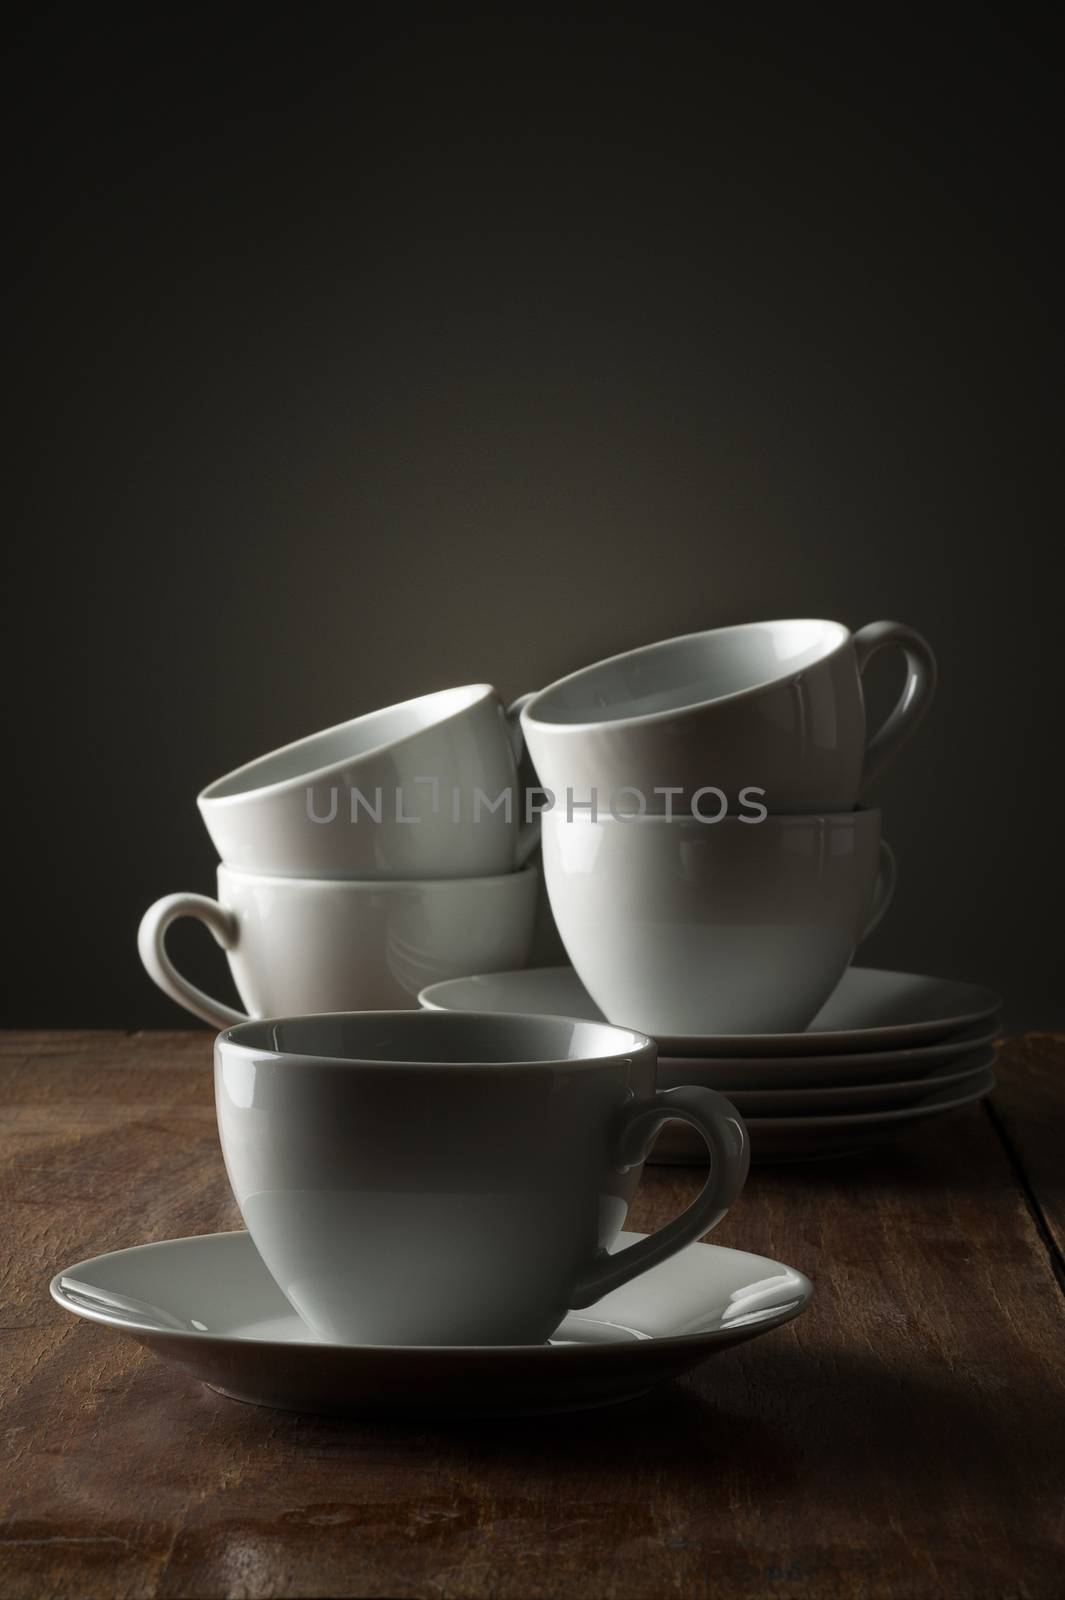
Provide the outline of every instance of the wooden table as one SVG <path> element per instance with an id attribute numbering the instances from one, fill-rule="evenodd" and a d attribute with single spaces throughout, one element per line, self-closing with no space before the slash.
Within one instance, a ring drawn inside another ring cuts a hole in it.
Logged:
<path id="1" fill-rule="evenodd" d="M 714 1239 L 790 1262 L 815 1279 L 816 1302 L 800 1321 L 724 1354 L 679 1384 L 623 1408 L 547 1419 L 425 1427 L 354 1423 L 252 1408 L 224 1400 L 106 1328 L 74 1321 L 47 1298 L 48 1277 L 72 1261 L 127 1244 L 236 1226 L 214 1130 L 208 1034 L 7 1034 L 0 1053 L 4 1296 L 2 1356 L 4 1464 L 0 1478 L 0 1596 L 207 1596 L 556 1597 L 970 1597 L 1059 1600 L 1065 1592 L 1065 1328 L 1064 1039 L 1038 1034 L 1003 1046 L 995 1101 L 920 1129 L 873 1155 L 809 1167 L 762 1167 Z M 632 1222 L 650 1228 L 680 1208 L 696 1180 L 689 1171 L 649 1169 Z"/>

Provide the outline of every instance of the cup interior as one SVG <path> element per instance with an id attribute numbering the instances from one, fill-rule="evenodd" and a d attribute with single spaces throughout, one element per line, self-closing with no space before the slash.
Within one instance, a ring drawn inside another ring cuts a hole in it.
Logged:
<path id="1" fill-rule="evenodd" d="M 848 636 L 843 625 L 825 620 L 796 619 L 743 625 L 687 635 L 634 650 L 583 669 L 546 688 L 528 708 L 528 720 L 535 724 L 570 725 L 646 717 L 748 693 L 809 668 L 839 647 Z"/>
<path id="2" fill-rule="evenodd" d="M 370 713 L 309 736 L 249 762 L 209 785 L 200 795 L 200 802 L 229 799 L 254 791 L 299 780 L 306 781 L 337 766 L 395 744 L 464 711 L 494 692 L 488 685 L 478 684 L 443 690 Z"/>
<path id="3" fill-rule="evenodd" d="M 602 1063 L 654 1049 L 648 1037 L 626 1028 L 571 1018 L 426 1011 L 344 1013 L 258 1020 L 237 1025 L 221 1035 L 220 1043 L 246 1048 L 253 1053 L 318 1059 L 343 1064 L 362 1064 L 496 1066 L 510 1064 Z"/>

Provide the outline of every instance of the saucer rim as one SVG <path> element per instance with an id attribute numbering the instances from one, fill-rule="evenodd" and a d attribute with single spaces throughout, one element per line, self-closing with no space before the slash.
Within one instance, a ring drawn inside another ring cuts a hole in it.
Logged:
<path id="1" fill-rule="evenodd" d="M 803 1127 L 828 1132 L 856 1126 L 858 1130 L 925 1117 L 931 1117 L 978 1103 L 992 1094 L 998 1085 L 993 1066 L 986 1066 L 978 1074 L 982 1087 L 967 1094 L 941 1099 L 934 1094 L 909 1106 L 887 1108 L 880 1111 L 785 1117 L 743 1115 L 744 1122 L 768 1131 Z"/>
<path id="2" fill-rule="evenodd" d="M 206 1343 L 248 1346 L 258 1351 L 299 1349 L 338 1354 L 385 1354 L 399 1358 L 454 1358 L 474 1356 L 499 1360 L 531 1355 L 549 1359 L 583 1357 L 601 1361 L 608 1352 L 671 1348 L 735 1340 L 754 1327 L 766 1331 L 794 1319 L 809 1307 L 816 1291 L 812 1280 L 800 1270 L 769 1258 L 700 1240 L 685 1248 L 694 1249 L 704 1247 L 733 1254 L 751 1255 L 796 1277 L 796 1298 L 756 1323 L 660 1337 L 649 1335 L 636 1341 L 589 1345 L 539 1343 L 498 1345 L 416 1345 L 356 1344 L 309 1339 L 263 1339 L 206 1329 L 167 1328 L 154 1324 L 110 1316 L 105 1312 L 73 1304 L 63 1292 L 62 1280 L 85 1268 L 114 1257 L 148 1250 L 237 1237 L 251 1238 L 243 1228 L 150 1241 L 99 1254 L 62 1269 L 49 1280 L 50 1298 L 66 1313 L 135 1337 L 181 1340 L 193 1346 Z M 633 1243 L 648 1237 L 632 1230 Z M 593 1308 L 581 1308 L 577 1316 Z"/>
<path id="3" fill-rule="evenodd" d="M 943 1038 L 881 1049 L 759 1056 L 675 1056 L 659 1048 L 659 1063 L 682 1066 L 692 1069 L 701 1064 L 719 1070 L 730 1067 L 746 1073 L 764 1069 L 804 1071 L 829 1069 L 833 1071 L 924 1062 L 948 1051 L 947 1062 L 961 1058 L 966 1053 L 994 1046 L 1005 1036 L 997 1020 L 982 1019 Z"/>
<path id="4" fill-rule="evenodd" d="M 775 1096 L 785 1094 L 824 1097 L 825 1101 L 834 1096 L 853 1092 L 869 1098 L 855 1103 L 870 1106 L 869 1115 L 875 1110 L 875 1104 L 869 1105 L 875 1095 L 887 1091 L 898 1093 L 903 1091 L 916 1093 L 916 1099 L 898 1105 L 882 1107 L 883 1111 L 910 1109 L 922 1103 L 922 1099 L 932 1099 L 939 1093 L 961 1084 L 967 1079 L 976 1079 L 989 1071 L 993 1072 L 997 1061 L 997 1053 L 990 1044 L 983 1049 L 980 1059 L 968 1067 L 954 1070 L 952 1061 L 944 1064 L 953 1070 L 938 1076 L 936 1067 L 922 1078 L 834 1085 L 797 1086 L 793 1088 L 745 1089 L 741 1083 L 717 1090 L 733 1103 L 746 1121 L 760 1116 L 757 1110 L 746 1113 L 736 1097 L 764 1096 L 763 1104 Z M 679 1063 L 683 1071 L 686 1066 L 683 1058 L 672 1058 L 670 1064 Z M 844 1115 L 848 1113 L 824 1113 L 828 1116 Z M 765 1113 L 765 1120 L 773 1117 L 775 1113 Z M 855 1115 L 868 1114 L 856 1110 Z M 817 1116 L 816 1108 L 811 1114 Z"/>

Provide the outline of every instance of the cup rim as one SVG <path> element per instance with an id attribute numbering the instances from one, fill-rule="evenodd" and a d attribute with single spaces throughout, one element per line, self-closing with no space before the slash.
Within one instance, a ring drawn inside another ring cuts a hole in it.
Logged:
<path id="1" fill-rule="evenodd" d="M 219 1032 L 215 1039 L 216 1057 L 226 1050 L 259 1059 L 265 1056 L 279 1062 L 350 1069 L 354 1067 L 379 1070 L 412 1069 L 444 1072 L 536 1068 L 571 1070 L 657 1060 L 657 1042 L 646 1034 L 620 1025 L 552 1014 L 483 1012 L 477 1011 L 451 1012 L 419 1008 L 348 1012 L 311 1013 L 249 1019 Z M 267 1045 L 246 1043 L 239 1035 L 255 1029 L 270 1028 L 292 1023 L 334 1021 L 356 1017 L 387 1019 L 432 1018 L 424 1025 L 447 1029 L 483 1020 L 492 1024 L 566 1022 L 574 1026 L 604 1030 L 631 1042 L 616 1049 L 578 1057 L 543 1057 L 519 1059 L 431 1061 L 422 1059 L 394 1060 L 363 1056 L 316 1055 Z M 439 1018 L 456 1019 L 441 1025 Z"/>
<path id="2" fill-rule="evenodd" d="M 664 653 L 675 646 L 713 634 L 720 636 L 745 632 L 758 628 L 774 628 L 799 623 L 815 625 L 835 635 L 835 642 L 801 672 L 820 665 L 841 651 L 854 635 L 844 624 L 823 618 L 793 617 L 730 625 L 725 627 L 698 630 L 622 651 L 580 668 L 551 682 L 536 693 L 521 713 L 521 724 L 554 733 L 577 733 L 605 727 L 620 728 L 643 725 L 706 710 L 713 707 L 738 702 L 765 692 L 792 677 L 797 669 L 793 667 L 741 689 L 691 702 L 665 710 L 608 718 L 594 718 L 576 722 L 542 719 L 536 714 L 538 706 L 554 692 L 603 668 L 625 660 Z"/>
<path id="3" fill-rule="evenodd" d="M 498 692 L 493 685 L 482 682 L 458 685 L 417 696 L 369 711 L 288 742 L 239 765 L 206 785 L 197 795 L 197 807 L 214 810 L 269 795 L 294 790 L 323 780 L 328 774 L 379 755 L 384 751 L 400 749 L 432 728 L 437 728 L 462 715 Z M 419 703 L 456 695 L 468 695 L 465 703 L 441 716 L 428 725 L 397 738 L 370 747 L 342 761 L 334 761 L 312 768 L 293 777 L 247 787 L 230 794 L 213 792 L 266 764 L 321 739 L 387 713 L 397 712 Z"/>
<path id="4" fill-rule="evenodd" d="M 300 885 L 313 889 L 364 889 L 369 892 L 384 890 L 397 891 L 402 889 L 443 890 L 458 884 L 466 885 L 498 883 L 538 876 L 538 868 L 534 862 L 526 862 L 506 872 L 496 874 L 421 878 L 395 877 L 335 877 L 261 872 L 220 861 L 216 870 L 216 878 L 223 873 L 229 876 L 251 880 L 268 887 Z"/>

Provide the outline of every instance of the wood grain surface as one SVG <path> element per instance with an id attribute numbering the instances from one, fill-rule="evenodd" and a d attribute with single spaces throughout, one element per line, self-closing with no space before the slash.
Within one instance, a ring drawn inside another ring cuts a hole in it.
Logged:
<path id="1" fill-rule="evenodd" d="M 209 1034 L 7 1034 L 0 1047 L 3 1464 L 0 1470 L 0 1597 L 489 1597 L 785 1597 L 796 1600 L 932 1596 L 1056 1600 L 1065 1592 L 1065 1301 L 1061 1286 L 1064 1039 L 1038 1035 L 1002 1046 L 996 1101 L 915 1130 L 873 1154 L 814 1165 L 754 1169 L 747 1191 L 713 1238 L 791 1263 L 815 1279 L 817 1299 L 800 1321 L 725 1354 L 681 1382 L 622 1408 L 546 1419 L 433 1426 L 352 1423 L 241 1406 L 202 1388 L 111 1330 L 71 1319 L 47 1297 L 50 1275 L 78 1259 L 128 1244 L 237 1226 L 214 1130 Z M 648 1169 L 630 1223 L 647 1229 L 681 1208 L 699 1179 L 683 1168 Z"/>
<path id="2" fill-rule="evenodd" d="M 1011 1041 L 1009 1048 L 1010 1072 L 1000 1076 L 1000 1086 L 989 1109 L 1011 1155 L 1057 1265 L 1059 1280 L 1065 1288 L 1065 1052 L 1060 1036 L 1042 1033 Z"/>

